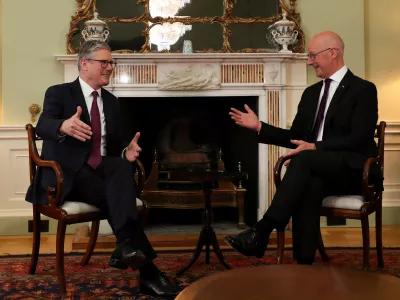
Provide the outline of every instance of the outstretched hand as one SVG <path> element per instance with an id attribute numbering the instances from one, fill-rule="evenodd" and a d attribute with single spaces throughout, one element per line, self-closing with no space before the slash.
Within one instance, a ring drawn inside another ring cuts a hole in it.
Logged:
<path id="1" fill-rule="evenodd" d="M 139 153 L 143 150 L 139 147 L 138 142 L 140 135 L 140 134 L 138 131 L 127 148 L 125 155 L 126 159 L 131 162 L 134 162 L 139 155 Z"/>
<path id="2" fill-rule="evenodd" d="M 91 127 L 82 121 L 80 119 L 82 113 L 82 109 L 79 105 L 77 108 L 77 112 L 70 118 L 64 121 L 61 126 L 59 130 L 61 134 L 66 134 L 79 140 L 83 142 L 90 139 L 92 134 Z"/>
<path id="3" fill-rule="evenodd" d="M 247 104 L 245 104 L 244 107 L 246 111 L 246 113 L 240 111 L 234 108 L 231 108 L 231 112 L 229 112 L 229 113 L 231 117 L 235 122 L 237 124 L 243 127 L 251 129 L 259 132 L 261 128 L 261 123 L 258 118 L 256 114 L 251 110 Z"/>

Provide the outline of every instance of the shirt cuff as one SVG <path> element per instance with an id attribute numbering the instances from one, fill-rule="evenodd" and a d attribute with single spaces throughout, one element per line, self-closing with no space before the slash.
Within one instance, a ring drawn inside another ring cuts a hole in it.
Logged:
<path id="1" fill-rule="evenodd" d="M 125 155 L 125 153 L 128 147 L 125 147 L 122 151 L 121 156 L 122 158 L 126 158 Z"/>
<path id="2" fill-rule="evenodd" d="M 60 143 L 64 141 L 67 135 L 68 134 L 61 135 L 57 133 L 57 136 L 56 141 Z"/>

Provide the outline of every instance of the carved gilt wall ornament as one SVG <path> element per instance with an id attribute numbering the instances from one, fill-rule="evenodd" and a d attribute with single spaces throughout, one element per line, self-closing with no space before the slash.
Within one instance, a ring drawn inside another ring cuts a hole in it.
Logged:
<path id="1" fill-rule="evenodd" d="M 36 118 L 37 116 L 40 112 L 41 111 L 41 107 L 37 104 L 31 104 L 29 107 L 29 111 L 31 115 L 31 120 L 33 123 L 36 122 Z"/>
<path id="2" fill-rule="evenodd" d="M 136 0 L 138 4 L 133 4 L 140 7 L 140 15 L 130 17 L 126 17 L 126 11 L 124 17 L 118 16 L 110 16 L 105 12 L 99 11 L 100 17 L 98 18 L 107 23 L 110 28 L 110 36 L 112 37 L 116 31 L 121 30 L 119 25 L 126 24 L 141 26 L 141 34 L 143 42 L 137 50 L 124 49 L 123 47 L 113 51 L 115 53 L 128 53 L 139 52 L 144 53 L 156 51 L 151 45 L 149 35 L 150 31 L 154 26 L 166 24 L 180 23 L 186 25 L 216 25 L 218 28 L 212 26 L 212 30 L 220 28 L 222 47 L 219 49 L 207 49 L 193 50 L 193 52 L 201 53 L 210 52 L 244 52 L 248 53 L 257 52 L 265 52 L 265 49 L 253 48 L 234 49 L 232 46 L 232 38 L 233 28 L 239 24 L 264 24 L 267 32 L 267 26 L 282 19 L 282 12 L 286 14 L 286 18 L 295 23 L 295 29 L 298 33 L 297 42 L 289 47 L 293 52 L 304 52 L 305 42 L 304 33 L 300 25 L 300 16 L 296 10 L 296 4 L 297 0 L 267 0 L 276 3 L 277 13 L 269 17 L 255 17 L 247 18 L 234 15 L 234 9 L 237 4 L 237 0 L 214 0 L 221 6 L 222 14 L 214 16 L 204 16 L 194 17 L 184 16 L 162 17 L 159 16 L 153 17 L 150 12 L 150 2 L 153 0 Z M 86 21 L 93 19 L 94 13 L 98 11 L 99 4 L 105 4 L 104 0 L 75 0 L 78 7 L 71 19 L 69 32 L 67 35 L 67 54 L 74 54 L 78 52 L 79 46 L 83 39 L 81 35 L 82 27 Z M 164 50 L 161 52 L 182 52 L 182 48 L 178 50 Z M 271 43 L 275 42 L 272 36 L 267 36 Z M 265 40 L 265 34 L 259 38 Z"/>

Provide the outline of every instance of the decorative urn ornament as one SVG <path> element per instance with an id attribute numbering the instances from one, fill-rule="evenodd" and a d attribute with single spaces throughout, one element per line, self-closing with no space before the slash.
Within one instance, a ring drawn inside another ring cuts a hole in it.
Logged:
<path id="1" fill-rule="evenodd" d="M 94 18 L 85 22 L 85 27 L 83 31 L 82 32 L 82 36 L 85 41 L 96 40 L 100 41 L 105 42 L 108 40 L 109 34 L 109 29 L 106 22 L 103 21 L 97 18 L 99 14 L 96 11 L 94 14 Z"/>
<path id="2" fill-rule="evenodd" d="M 288 49 L 288 45 L 293 44 L 296 40 L 298 35 L 298 31 L 294 30 L 295 26 L 295 22 L 291 21 L 286 18 L 287 14 L 286 13 L 282 13 L 283 18 L 268 27 L 275 42 L 278 44 L 282 45 L 282 49 L 278 52 L 283 53 L 292 53 L 292 51 Z"/>

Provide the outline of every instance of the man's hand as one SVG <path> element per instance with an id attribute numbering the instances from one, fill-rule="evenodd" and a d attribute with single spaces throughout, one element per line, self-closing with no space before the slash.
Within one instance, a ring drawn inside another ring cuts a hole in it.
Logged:
<path id="1" fill-rule="evenodd" d="M 244 107 L 247 112 L 247 113 L 242 112 L 234 108 L 231 108 L 232 112 L 228 112 L 231 116 L 231 117 L 238 125 L 254 130 L 258 132 L 261 130 L 261 123 L 255 113 L 249 108 L 247 104 L 245 104 Z"/>
<path id="2" fill-rule="evenodd" d="M 79 140 L 83 142 L 90 139 L 92 134 L 91 127 L 89 126 L 85 123 L 80 120 L 80 117 L 82 113 L 82 108 L 78 105 L 76 114 L 75 114 L 70 118 L 64 121 L 61 126 L 59 130 L 61 134 L 62 135 L 66 134 Z"/>
<path id="3" fill-rule="evenodd" d="M 143 150 L 139 147 L 138 143 L 138 140 L 140 136 L 140 134 L 138 131 L 127 148 L 125 155 L 126 159 L 131 162 L 134 162 L 139 155 L 139 153 Z"/>
<path id="4" fill-rule="evenodd" d="M 291 140 L 291 143 L 297 145 L 297 148 L 293 150 L 290 151 L 283 156 L 286 157 L 292 157 L 296 155 L 300 152 L 304 150 L 316 150 L 316 147 L 314 143 L 310 143 L 300 140 Z M 288 161 L 286 161 L 284 165 L 286 166 L 289 165 L 290 161 L 289 159 Z"/>

